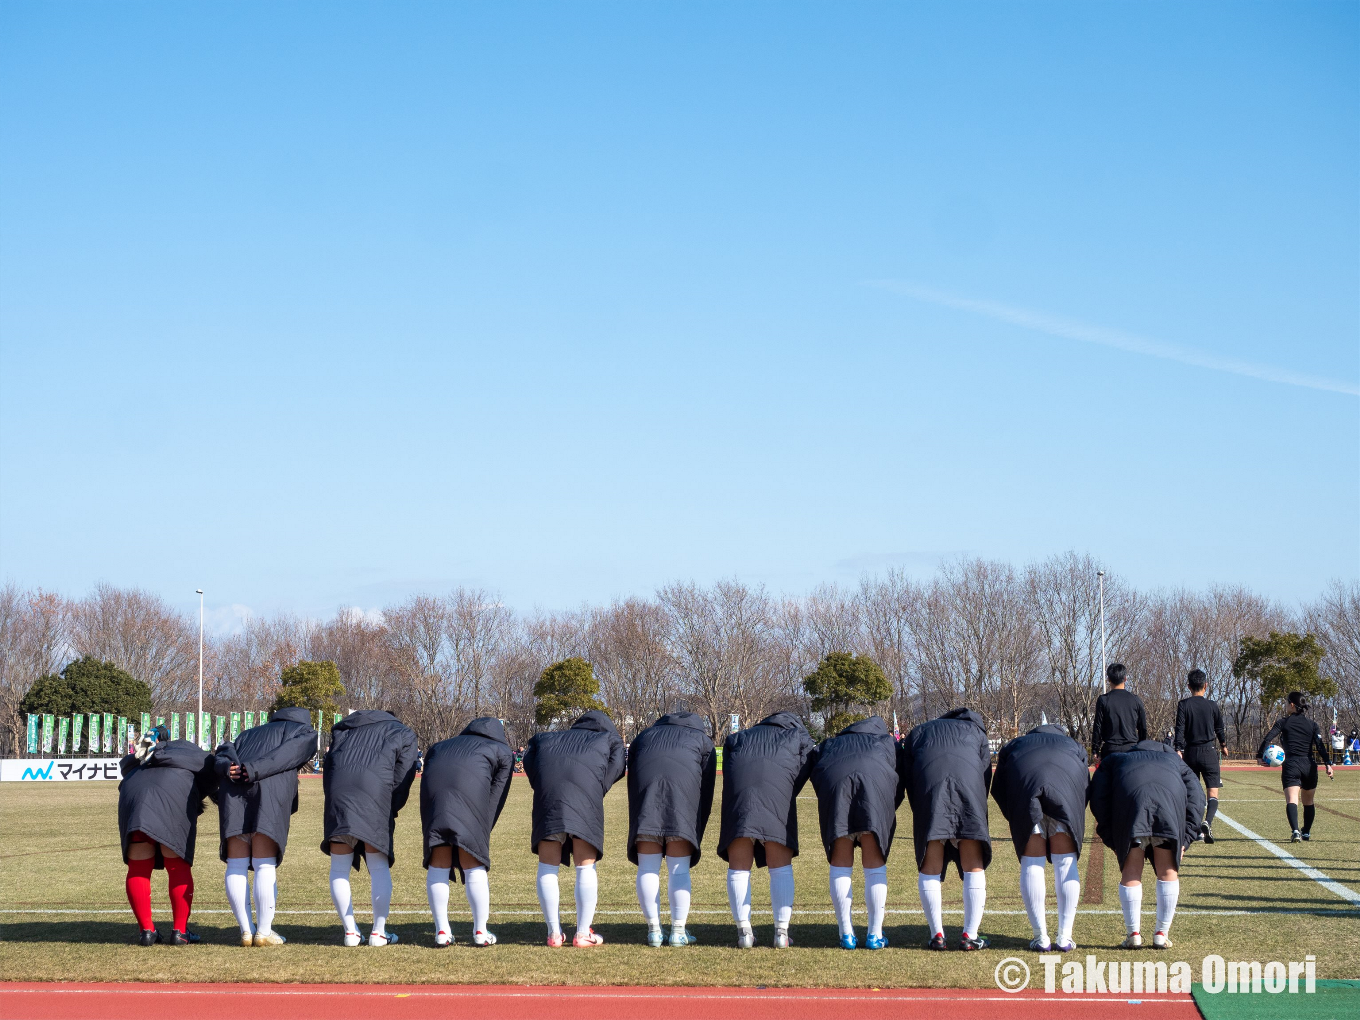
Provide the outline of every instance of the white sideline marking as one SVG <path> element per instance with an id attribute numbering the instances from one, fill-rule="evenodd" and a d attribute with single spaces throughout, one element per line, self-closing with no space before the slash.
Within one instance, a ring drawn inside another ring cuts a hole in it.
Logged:
<path id="1" fill-rule="evenodd" d="M 1259 914 L 1282 915 L 1348 915 L 1354 913 L 1354 909 L 1341 907 L 1306 909 L 1226 909 L 1178 908 L 1177 915 L 1224 916 L 1246 916 Z M 128 909 L 6 909 L 0 909 L 0 915 L 127 915 Z M 334 916 L 334 910 L 275 910 L 276 916 Z M 490 917 L 542 917 L 539 910 L 493 910 Z M 595 915 L 642 918 L 638 910 L 597 910 Z M 1078 914 L 1085 916 L 1123 916 L 1120 910 L 1079 909 Z M 796 910 L 793 915 L 828 917 L 835 916 L 832 910 Z M 394 910 L 389 911 L 389 916 L 405 915 L 429 917 L 429 910 Z M 230 909 L 195 909 L 193 915 L 231 915 Z M 728 910 L 690 909 L 689 914 L 731 916 Z M 987 915 L 1028 916 L 1023 910 L 988 910 Z M 886 909 L 885 914 L 923 916 L 922 910 Z M 449 910 L 449 917 L 462 919 L 471 917 L 470 911 Z M 772 910 L 752 909 L 752 916 L 772 916 Z M 855 908 L 851 914 L 861 917 L 868 916 L 865 908 Z M 355 916 L 370 916 L 371 910 L 359 910 L 356 904 Z M 943 914 L 962 915 L 962 909 L 944 909 Z M 1056 916 L 1056 910 L 1048 910 L 1049 916 Z"/>
<path id="2" fill-rule="evenodd" d="M 1260 836 L 1221 812 L 1215 817 L 1222 820 L 1243 835 L 1259 844 L 1268 851 L 1333 893 L 1360 906 L 1360 893 L 1345 886 L 1329 878 L 1326 874 L 1302 861 L 1280 847 Z"/>
<path id="3" fill-rule="evenodd" d="M 476 989 L 442 988 L 437 990 L 412 988 L 404 985 L 389 985 L 386 990 L 342 988 L 291 989 L 271 985 L 255 986 L 242 984 L 231 987 L 230 995 L 373 997 L 389 999 L 396 997 L 558 999 L 584 999 L 597 1001 L 604 999 L 681 1000 L 766 1001 L 770 1000 L 843 1002 L 852 1001 L 881 1002 L 1016 1002 L 1017 998 L 982 994 L 903 995 L 826 994 L 815 991 L 772 989 L 764 994 L 738 995 L 716 991 L 697 992 L 687 988 L 678 994 L 676 988 L 630 989 L 624 986 L 602 986 L 574 990 L 554 988 L 541 991 L 508 990 L 513 987 Z M 224 995 L 221 989 L 185 988 L 64 988 L 49 985 L 39 989 L 7 989 L 6 995 L 92 994 L 97 995 Z M 1096 1002 L 1116 1005 L 1126 1001 L 1124 997 L 1064 995 L 1061 1002 Z M 1153 995 L 1142 995 L 1141 1002 L 1188 1002 L 1190 995 Z M 1019 1001 L 1041 1001 L 1031 995 Z"/>

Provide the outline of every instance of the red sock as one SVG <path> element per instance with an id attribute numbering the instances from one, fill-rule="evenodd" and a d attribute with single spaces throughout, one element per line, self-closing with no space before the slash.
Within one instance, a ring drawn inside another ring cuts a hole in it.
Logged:
<path id="1" fill-rule="evenodd" d="M 128 900 L 140 928 L 145 931 L 153 928 L 150 879 L 154 866 L 154 858 L 130 860 L 127 865 L 127 873 L 125 885 Z"/>
<path id="2" fill-rule="evenodd" d="M 168 888 L 171 904 L 174 929 L 182 934 L 187 932 L 187 924 L 192 904 L 194 887 L 191 867 L 182 859 L 165 856 L 165 864 L 168 876 Z"/>

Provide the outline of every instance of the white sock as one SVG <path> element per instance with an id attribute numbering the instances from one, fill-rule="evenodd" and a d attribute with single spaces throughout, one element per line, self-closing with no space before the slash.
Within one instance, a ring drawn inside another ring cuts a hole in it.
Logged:
<path id="1" fill-rule="evenodd" d="M 918 892 L 931 938 L 943 934 L 942 907 L 942 875 L 934 875 L 918 874 Z"/>
<path id="2" fill-rule="evenodd" d="M 750 881 L 750 871 L 729 868 L 727 872 L 727 886 L 730 910 L 734 920 L 738 926 L 749 926 L 751 906 Z"/>
<path id="3" fill-rule="evenodd" d="M 372 933 L 381 936 L 385 935 L 385 925 L 390 908 L 393 885 L 387 858 L 381 852 L 365 854 L 365 859 L 370 873 L 371 885 L 371 901 L 373 916 Z"/>
<path id="4" fill-rule="evenodd" d="M 781 867 L 769 869 L 770 891 L 775 927 L 779 929 L 787 929 L 790 923 L 795 895 L 795 885 L 792 864 Z"/>
<path id="5" fill-rule="evenodd" d="M 1156 931 L 1168 935 L 1177 905 L 1179 892 L 1179 878 L 1171 881 L 1158 880 L 1156 884 Z"/>
<path id="6" fill-rule="evenodd" d="M 1119 897 L 1127 935 L 1140 932 L 1141 926 L 1142 885 L 1139 883 L 1131 886 L 1120 884 L 1119 889 Z"/>
<path id="7" fill-rule="evenodd" d="M 538 866 L 537 881 L 537 890 L 540 906 L 550 935 L 560 934 L 559 897 L 559 887 L 558 866 L 540 862 Z"/>
<path id="8" fill-rule="evenodd" d="M 440 868 L 431 866 L 427 870 L 427 898 L 436 932 L 452 933 L 448 915 L 448 906 L 450 895 L 450 884 L 451 868 Z"/>
<path id="9" fill-rule="evenodd" d="M 489 880 L 487 869 L 481 866 L 464 869 L 465 894 L 472 916 L 474 932 L 486 932 L 489 919 Z"/>
<path id="10" fill-rule="evenodd" d="M 347 934 L 357 934 L 358 930 L 354 917 L 350 879 L 352 860 L 352 854 L 348 852 L 342 854 L 331 854 L 330 879 L 331 894 L 333 903 Z"/>
<path id="11" fill-rule="evenodd" d="M 1058 943 L 1062 946 L 1072 945 L 1074 923 L 1080 896 L 1081 888 L 1078 865 L 1078 856 L 1074 853 L 1052 855 L 1054 874 L 1055 897 L 1058 915 Z"/>
<path id="12" fill-rule="evenodd" d="M 667 894 L 672 926 L 685 927 L 690 906 L 691 893 L 690 857 L 686 855 L 675 858 L 667 858 L 668 878 Z"/>
<path id="13" fill-rule="evenodd" d="M 575 898 L 576 904 L 576 930 L 578 935 L 583 935 L 590 930 L 598 898 L 598 878 L 594 862 L 587 865 L 577 865 L 576 870 Z"/>
<path id="14" fill-rule="evenodd" d="M 986 900 L 986 884 L 985 871 L 964 872 L 963 881 L 964 926 L 965 934 L 973 939 L 978 937 Z"/>
<path id="15" fill-rule="evenodd" d="M 649 930 L 660 930 L 660 881 L 659 874 L 663 854 L 646 854 L 638 853 L 638 869 L 636 879 L 636 895 Z"/>
<path id="16" fill-rule="evenodd" d="M 1049 943 L 1046 916 L 1046 857 L 1022 856 L 1020 862 L 1020 888 L 1024 905 L 1031 926 L 1033 938 L 1043 943 Z"/>
<path id="17" fill-rule="evenodd" d="M 275 912 L 277 869 L 277 859 L 273 856 L 265 858 L 252 858 L 251 863 L 255 873 L 254 886 L 254 902 L 256 910 L 257 930 L 259 934 L 269 934 L 272 930 L 272 920 Z"/>
<path id="18" fill-rule="evenodd" d="M 868 911 L 868 935 L 881 937 L 886 908 L 888 891 L 887 880 L 887 863 L 876 868 L 863 868 L 865 887 L 865 898 Z"/>
<path id="19" fill-rule="evenodd" d="M 853 869 L 849 867 L 839 867 L 832 865 L 829 870 L 829 887 L 831 900 L 840 935 L 854 934 L 851 915 L 852 907 L 852 877 Z"/>
<path id="20" fill-rule="evenodd" d="M 226 897 L 239 926 L 242 934 L 249 935 L 254 933 L 251 917 L 248 874 L 250 862 L 250 858 L 229 858 L 226 865 L 225 884 Z"/>

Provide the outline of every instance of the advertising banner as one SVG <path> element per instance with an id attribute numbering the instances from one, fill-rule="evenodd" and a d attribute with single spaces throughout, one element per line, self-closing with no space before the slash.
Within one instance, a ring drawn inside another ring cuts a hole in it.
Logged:
<path id="1" fill-rule="evenodd" d="M 150 713 L 141 713 L 141 723 L 139 732 L 139 736 L 143 735 L 149 731 L 152 727 L 151 717 Z"/>
<path id="2" fill-rule="evenodd" d="M 54 716 L 50 714 L 42 714 L 42 753 L 46 755 L 51 753 L 52 749 L 54 733 Z"/>
<path id="3" fill-rule="evenodd" d="M 116 781 L 120 779 L 119 758 L 56 759 L 0 759 L 0 782 L 39 782 L 91 780 Z"/>
<path id="4" fill-rule="evenodd" d="M 80 713 L 73 713 L 71 717 L 72 745 L 72 754 L 80 752 L 82 733 L 86 716 Z"/>
<path id="5" fill-rule="evenodd" d="M 27 715 L 27 753 L 32 754 L 38 753 L 39 749 L 39 716 L 31 713 Z"/>
<path id="6" fill-rule="evenodd" d="M 255 725 L 255 713 L 252 711 L 245 711 L 243 714 L 243 729 L 252 729 Z M 263 724 L 263 713 L 261 713 L 262 719 Z"/>
<path id="7" fill-rule="evenodd" d="M 221 715 L 215 715 L 215 739 L 210 749 L 217 747 L 226 741 L 227 737 L 227 721 L 225 716 Z"/>
<path id="8" fill-rule="evenodd" d="M 88 750 L 90 754 L 97 754 L 102 752 L 100 732 L 100 727 L 101 713 L 89 713 L 89 721 Z"/>
<path id="9" fill-rule="evenodd" d="M 113 753 L 115 750 L 116 739 L 115 732 L 115 716 L 111 713 L 103 713 L 103 727 L 101 741 L 101 745 L 103 753 Z"/>
<path id="10" fill-rule="evenodd" d="M 230 726 L 229 730 L 230 736 L 230 740 L 234 742 L 241 732 L 241 712 L 230 712 Z"/>
<path id="11" fill-rule="evenodd" d="M 128 752 L 128 736 L 129 724 L 126 716 L 118 716 L 115 724 L 114 745 L 112 749 L 114 754 L 120 757 Z"/>
<path id="12" fill-rule="evenodd" d="M 170 713 L 169 720 L 170 740 L 176 740 L 180 739 L 180 718 L 179 713 Z"/>
<path id="13" fill-rule="evenodd" d="M 198 725 L 199 739 L 199 747 L 205 750 L 210 750 L 213 748 L 212 739 L 212 717 L 210 713 L 204 712 L 199 715 Z"/>
<path id="14" fill-rule="evenodd" d="M 58 721 L 57 755 L 60 757 L 65 756 L 70 730 L 69 720 L 66 716 L 62 716 Z"/>

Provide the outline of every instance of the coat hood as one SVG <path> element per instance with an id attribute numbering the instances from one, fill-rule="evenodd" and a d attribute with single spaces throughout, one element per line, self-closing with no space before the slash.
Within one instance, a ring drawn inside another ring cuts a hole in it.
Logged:
<path id="1" fill-rule="evenodd" d="M 509 745 L 503 725 L 499 719 L 494 717 L 480 717 L 471 721 L 464 729 L 460 735 L 474 735 Z"/>
<path id="2" fill-rule="evenodd" d="M 393 721 L 397 721 L 395 716 L 388 712 L 380 710 L 358 710 L 350 713 L 332 727 L 336 730 L 343 730 L 354 729 L 366 725 Z"/>
<path id="3" fill-rule="evenodd" d="M 708 723 L 705 717 L 685 710 L 666 714 L 657 719 L 654 725 L 682 726 L 698 730 L 708 735 Z"/>
<path id="4" fill-rule="evenodd" d="M 572 723 L 571 729 L 580 729 L 617 734 L 617 730 L 607 714 L 599 710 L 589 710 Z"/>
<path id="5" fill-rule="evenodd" d="M 773 714 L 760 721 L 757 725 L 764 725 L 787 729 L 793 729 L 806 731 L 806 727 L 800 718 L 794 713 L 787 711 L 781 711 Z"/>
<path id="6" fill-rule="evenodd" d="M 272 713 L 269 718 L 270 721 L 286 721 L 314 727 L 314 721 L 311 710 L 304 708 L 292 707 L 280 709 Z"/>
<path id="7" fill-rule="evenodd" d="M 971 722 L 985 733 L 986 729 L 985 725 L 979 715 L 971 709 L 962 707 L 948 710 L 938 718 L 943 719 L 956 719 Z"/>
<path id="8" fill-rule="evenodd" d="M 887 724 L 881 717 L 874 715 L 850 725 L 841 730 L 840 733 L 864 733 L 878 735 L 889 735 L 889 730 Z"/>
<path id="9" fill-rule="evenodd" d="M 1137 743 L 1132 750 L 1151 751 L 1174 753 L 1170 747 L 1162 741 L 1149 739 Z"/>
<path id="10" fill-rule="evenodd" d="M 1054 724 L 1043 724 L 1032 728 L 1028 734 L 1040 733 L 1066 737 L 1068 734 L 1064 727 Z"/>

